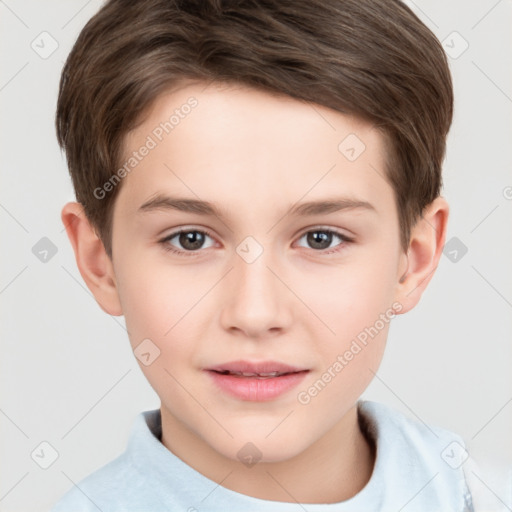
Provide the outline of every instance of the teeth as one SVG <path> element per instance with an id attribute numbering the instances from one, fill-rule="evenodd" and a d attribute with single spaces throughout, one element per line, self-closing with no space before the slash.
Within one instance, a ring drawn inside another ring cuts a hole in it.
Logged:
<path id="1" fill-rule="evenodd" d="M 279 372 L 259 373 L 237 372 L 233 372 L 229 371 L 231 372 L 226 372 L 229 374 L 244 377 L 259 377 L 263 378 L 276 377 L 281 375 L 283 374 Z"/>

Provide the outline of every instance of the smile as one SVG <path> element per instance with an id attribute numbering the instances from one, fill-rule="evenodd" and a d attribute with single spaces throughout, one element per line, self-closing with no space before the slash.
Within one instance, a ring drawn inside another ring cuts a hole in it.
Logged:
<path id="1" fill-rule="evenodd" d="M 310 370 L 271 361 L 257 362 L 235 361 L 205 369 L 216 387 L 229 396 L 245 401 L 257 401 L 262 402 L 276 399 L 298 385 Z"/>

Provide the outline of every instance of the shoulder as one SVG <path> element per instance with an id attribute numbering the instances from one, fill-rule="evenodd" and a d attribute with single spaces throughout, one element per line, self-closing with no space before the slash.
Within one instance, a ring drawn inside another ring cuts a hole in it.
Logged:
<path id="1" fill-rule="evenodd" d="M 106 464 L 77 483 L 74 483 L 71 489 L 64 494 L 51 510 L 51 512 L 79 512 L 105 510 L 115 510 L 111 507 L 115 505 L 121 506 L 120 498 L 125 492 L 129 492 L 136 485 L 137 479 L 136 471 L 131 465 L 128 457 L 123 452 L 123 454 Z"/>
<path id="2" fill-rule="evenodd" d="M 359 400 L 358 407 L 361 427 L 375 441 L 377 450 L 377 461 L 381 474 L 390 474 L 409 489 L 422 489 L 415 501 L 423 501 L 431 505 L 444 504 L 446 510 L 473 511 L 472 503 L 463 468 L 469 457 L 464 440 L 458 435 L 448 430 L 428 424 L 418 417 L 410 417 L 387 405 L 373 401 Z M 446 507 L 449 502 L 451 507 Z"/>
<path id="3" fill-rule="evenodd" d="M 156 444 L 150 431 L 150 424 L 158 419 L 158 410 L 141 412 L 135 419 L 128 444 L 126 450 L 120 455 L 73 485 L 60 499 L 53 507 L 50 512 L 85 512 L 102 510 L 111 512 L 135 510 L 165 510 L 154 490 L 148 484 L 144 469 L 138 461 L 138 454 L 144 452 L 147 457 L 151 457 L 152 442 Z"/>
<path id="4" fill-rule="evenodd" d="M 392 439 L 386 439 L 405 449 L 412 448 L 416 451 L 428 448 L 428 453 L 424 454 L 429 460 L 432 448 L 436 447 L 443 450 L 452 443 L 456 443 L 460 446 L 451 446 L 454 452 L 453 456 L 457 455 L 457 448 L 465 448 L 465 443 L 460 436 L 448 430 L 425 423 L 420 417 L 410 417 L 387 405 L 373 401 L 361 400 L 358 404 L 359 409 L 363 416 L 369 429 L 373 433 L 384 436 L 385 438 L 392 437 Z M 442 453 L 436 453 L 436 463 L 438 458 L 442 457 Z M 447 454 L 451 456 L 451 451 Z"/>

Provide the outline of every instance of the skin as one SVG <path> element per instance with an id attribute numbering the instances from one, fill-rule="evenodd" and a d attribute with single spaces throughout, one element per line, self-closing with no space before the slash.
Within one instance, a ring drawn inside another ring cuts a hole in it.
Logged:
<path id="1" fill-rule="evenodd" d="M 186 463 L 226 488 L 261 499 L 310 503 L 333 503 L 351 498 L 368 483 L 375 461 L 374 449 L 358 427 L 356 403 L 379 368 L 388 335 L 389 323 L 307 404 L 298 403 L 297 394 L 313 385 L 365 327 L 371 326 L 395 303 L 395 313 L 404 314 L 416 305 L 436 269 L 444 242 L 449 208 L 443 197 L 436 198 L 413 228 L 408 253 L 401 251 L 398 218 L 393 189 L 384 178 L 385 139 L 370 124 L 324 107 L 239 86 L 191 83 L 158 97 L 144 121 L 125 137 L 124 152 L 127 157 L 142 145 L 155 128 L 193 95 L 199 104 L 123 179 L 113 214 L 113 259 L 109 258 L 78 203 L 67 203 L 61 213 L 83 278 L 103 310 L 112 315 L 124 315 L 133 350 L 148 337 L 160 350 L 160 356 L 149 366 L 138 364 L 161 400 L 163 444 Z M 239 359 L 256 361 L 275 360 L 311 370 L 298 387 L 269 402 L 242 401 L 218 391 L 202 368 Z M 208 201 L 222 209 L 223 218 L 163 209 L 140 212 L 139 207 L 158 193 Z M 375 211 L 357 208 L 299 218 L 286 214 L 295 203 L 342 196 L 370 202 Z M 164 244 L 160 241 L 180 228 L 208 230 L 213 236 L 206 236 L 193 257 L 165 251 L 165 244 L 183 252 L 191 249 L 176 237 Z M 337 147 L 352 132 L 367 146 L 357 160 L 349 161 Z M 235 250 L 250 235 L 264 251 L 249 264 Z M 254 444 L 263 456 L 257 464 L 247 468 L 236 455 L 248 441 Z M 305 234 L 329 228 L 353 239 L 350 244 L 334 235 L 323 245 L 314 245 Z"/>

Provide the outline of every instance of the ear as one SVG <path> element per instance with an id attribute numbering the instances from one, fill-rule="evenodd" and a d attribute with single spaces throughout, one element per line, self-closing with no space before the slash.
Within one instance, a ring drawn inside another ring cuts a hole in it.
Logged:
<path id="1" fill-rule="evenodd" d="M 123 314 L 118 294 L 112 262 L 105 250 L 103 243 L 85 216 L 82 205 L 76 202 L 69 202 L 62 209 L 61 218 L 74 251 L 78 268 L 83 279 L 103 311 L 111 315 L 119 316 Z"/>
<path id="2" fill-rule="evenodd" d="M 416 306 L 432 277 L 439 263 L 445 241 L 449 211 L 449 206 L 444 198 L 438 197 L 431 204 L 427 206 L 422 216 L 416 223 L 411 231 L 411 236 L 407 254 L 402 253 L 397 280 L 395 299 L 403 306 L 397 313 L 401 314 L 409 311 Z"/>

